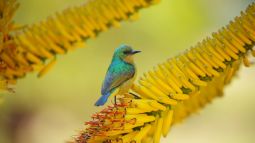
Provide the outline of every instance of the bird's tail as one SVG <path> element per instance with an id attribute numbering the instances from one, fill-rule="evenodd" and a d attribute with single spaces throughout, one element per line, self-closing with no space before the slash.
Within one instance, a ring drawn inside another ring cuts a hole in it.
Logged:
<path id="1" fill-rule="evenodd" d="M 95 104 L 95 106 L 103 106 L 106 102 L 108 98 L 110 95 L 110 93 L 109 93 L 102 95 L 97 101 Z"/>

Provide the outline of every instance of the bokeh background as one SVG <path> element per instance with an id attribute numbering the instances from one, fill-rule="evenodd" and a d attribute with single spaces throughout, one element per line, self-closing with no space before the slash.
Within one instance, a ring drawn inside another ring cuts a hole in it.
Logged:
<path id="1" fill-rule="evenodd" d="M 15 94 L 5 95 L 5 100 L 4 104 L 0 105 L 0 143 L 63 143 L 84 128 L 84 121 L 90 120 L 90 115 L 101 108 L 94 107 L 94 103 L 100 95 L 101 82 L 103 81 L 106 70 L 110 62 L 114 48 L 118 47 L 122 43 L 126 43 L 143 52 L 135 57 L 139 75 L 161 62 L 172 56 L 177 55 L 214 31 L 225 25 L 232 19 L 240 13 L 253 0 L 161 0 L 161 3 L 140 11 L 140 17 L 138 21 L 132 22 L 123 22 L 121 28 L 114 28 L 107 32 L 101 34 L 95 39 L 88 40 L 85 48 L 81 48 L 74 51 L 70 51 L 67 55 L 58 56 L 58 62 L 54 67 L 45 77 L 38 79 L 35 74 L 30 74 L 18 82 Z M 167 143 L 171 142 L 180 143 L 226 143 L 230 142 L 235 143 L 255 143 L 255 104 L 254 106 L 255 94 L 254 84 L 255 82 L 255 68 L 246 68 L 242 67 L 237 78 L 231 84 L 225 88 L 225 95 L 222 99 L 217 99 L 210 105 L 197 114 L 190 117 L 181 124 L 174 126 L 170 134 L 166 139 L 162 139 L 162 143 Z M 16 22 L 24 25 L 34 23 L 44 19 L 48 16 L 67 7 L 84 3 L 87 0 L 19 0 L 21 5 L 15 17 Z"/>

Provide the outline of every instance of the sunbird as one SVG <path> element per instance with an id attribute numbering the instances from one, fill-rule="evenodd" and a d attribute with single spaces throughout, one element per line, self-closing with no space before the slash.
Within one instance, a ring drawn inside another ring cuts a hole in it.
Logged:
<path id="1" fill-rule="evenodd" d="M 110 95 L 123 95 L 125 92 L 126 94 L 131 87 L 136 75 L 136 70 L 133 58 L 133 55 L 142 51 L 138 51 L 134 50 L 129 46 L 124 44 L 115 49 L 111 63 L 109 67 L 108 68 L 101 90 L 101 96 L 97 101 L 94 106 L 101 106 L 105 104 Z M 115 98 L 115 103 L 116 101 L 116 96 Z"/>

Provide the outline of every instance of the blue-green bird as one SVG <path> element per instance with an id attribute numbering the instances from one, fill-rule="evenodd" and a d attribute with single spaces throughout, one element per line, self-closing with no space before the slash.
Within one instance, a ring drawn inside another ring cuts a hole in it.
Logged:
<path id="1" fill-rule="evenodd" d="M 97 106 L 101 106 L 105 104 L 109 96 L 113 94 L 115 95 L 117 94 L 121 95 L 127 92 L 131 86 L 134 80 L 136 73 L 136 71 L 133 59 L 133 55 L 140 52 L 141 51 L 136 51 L 131 48 L 130 46 L 126 45 L 121 45 L 121 46 L 115 49 L 114 54 L 112 60 L 105 77 L 101 90 L 101 96 L 95 104 Z"/>

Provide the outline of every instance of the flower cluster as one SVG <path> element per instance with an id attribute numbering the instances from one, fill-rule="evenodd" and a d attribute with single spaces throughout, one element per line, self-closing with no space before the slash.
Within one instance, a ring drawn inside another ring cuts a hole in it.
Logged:
<path id="1" fill-rule="evenodd" d="M 16 46 L 14 42 L 13 37 L 11 34 L 13 31 L 17 30 L 17 27 L 12 20 L 13 17 L 15 12 L 19 5 L 18 4 L 16 1 L 17 0 L 11 0 L 5 1 L 7 0 L 1 0 L 0 3 L 0 92 L 3 91 L 8 90 L 12 90 L 9 86 L 10 84 L 14 84 L 16 82 L 13 80 L 6 79 L 5 75 L 4 77 L 4 72 L 11 72 L 13 71 L 12 68 L 8 68 L 10 67 L 14 67 L 14 64 L 9 62 L 11 57 L 13 57 L 15 52 L 16 52 Z"/>
<path id="2" fill-rule="evenodd" d="M 138 80 L 138 84 L 134 84 L 128 93 L 124 95 L 118 95 L 118 102 L 91 116 L 93 121 L 86 122 L 87 128 L 83 131 L 75 138 L 75 142 L 80 143 L 151 143 L 149 142 L 158 143 L 161 136 L 166 137 L 172 125 L 181 121 L 189 115 L 197 111 L 218 96 L 222 96 L 224 86 L 229 83 L 243 61 L 245 66 L 251 66 L 247 55 L 250 53 L 255 57 L 255 51 L 253 48 L 255 41 L 255 4 L 253 3 L 243 12 L 226 26 L 182 54 L 172 58 L 154 67 L 154 69 L 147 72 Z M 27 72 L 35 71 L 39 71 L 38 77 L 43 75 L 54 65 L 57 54 L 64 54 L 73 49 L 80 46 L 87 38 L 95 38 L 99 33 L 107 30 L 111 27 L 119 27 L 121 21 L 133 19 L 135 18 L 139 9 L 146 7 L 159 1 L 160 0 L 92 0 L 80 6 L 66 9 L 62 13 L 58 13 L 42 22 L 20 29 L 13 23 L 12 18 L 18 6 L 16 0 L 0 0 L 0 90 L 11 90 L 7 85 L 15 83 L 17 79 L 25 76 Z"/>
<path id="3" fill-rule="evenodd" d="M 77 47 L 82 47 L 86 39 L 91 38 L 95 38 L 99 33 L 107 30 L 111 27 L 119 27 L 121 21 L 133 19 L 136 17 L 138 11 L 142 8 L 150 6 L 152 4 L 157 2 L 159 0 L 92 0 L 80 6 L 72 7 L 67 9 L 62 12 L 49 17 L 44 21 L 26 27 L 21 30 L 17 31 L 10 36 L 8 33 L 13 27 L 13 23 L 9 23 L 13 14 L 17 8 L 17 4 L 16 0 L 0 0 L 0 17 L 1 31 L 2 33 L 0 47 L 10 47 L 8 48 L 0 48 L 1 54 L 0 76 L 9 81 L 16 81 L 16 79 L 24 77 L 28 72 L 39 71 L 39 78 L 43 75 L 54 65 L 57 54 L 64 54 Z"/>
<path id="4" fill-rule="evenodd" d="M 153 143 L 159 143 L 161 135 L 165 137 L 168 133 L 172 125 L 181 121 L 188 116 L 212 101 L 215 97 L 223 95 L 223 89 L 225 85 L 229 83 L 243 61 L 244 65 L 251 66 L 246 54 L 250 52 L 254 55 L 254 49 L 252 49 L 255 43 L 255 3 L 248 6 L 245 12 L 241 12 L 241 16 L 237 17 L 225 27 L 224 27 L 185 52 L 162 63 L 154 67 L 154 69 L 147 72 L 138 80 L 138 84 L 134 84 L 129 92 L 124 95 L 118 95 L 118 101 L 116 105 L 110 106 L 92 116 L 92 121 L 86 123 L 87 127 L 74 141 L 78 143 Z"/>

